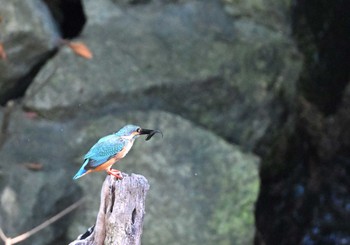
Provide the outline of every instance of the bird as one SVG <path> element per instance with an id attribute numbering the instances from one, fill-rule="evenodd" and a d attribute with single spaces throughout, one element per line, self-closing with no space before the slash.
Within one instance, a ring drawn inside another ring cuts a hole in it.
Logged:
<path id="1" fill-rule="evenodd" d="M 107 174 L 112 175 L 118 179 L 123 179 L 121 171 L 111 168 L 113 164 L 125 157 L 125 156 L 130 150 L 136 138 L 137 138 L 141 135 L 149 135 L 146 137 L 146 141 L 153 137 L 154 134 L 159 133 L 163 136 L 163 134 L 160 130 L 156 130 L 144 129 L 138 126 L 134 125 L 126 125 L 116 132 L 112 134 L 103 137 L 97 141 L 85 155 L 83 163 L 81 167 L 78 171 L 73 178 L 75 180 L 87 174 L 93 172 L 106 170 Z"/>

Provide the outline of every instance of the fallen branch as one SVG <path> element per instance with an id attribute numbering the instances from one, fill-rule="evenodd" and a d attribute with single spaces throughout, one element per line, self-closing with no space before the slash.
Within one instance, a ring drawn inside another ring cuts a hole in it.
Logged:
<path id="1" fill-rule="evenodd" d="M 28 238 L 43 229 L 55 222 L 75 209 L 82 204 L 83 200 L 84 199 L 80 199 L 80 200 L 74 203 L 57 214 L 49 219 L 45 221 L 41 224 L 30 230 L 20 235 L 13 238 L 7 237 L 4 233 L 2 229 L 0 227 L 0 237 L 5 243 L 5 245 L 12 245 L 20 242 L 27 239 Z"/>

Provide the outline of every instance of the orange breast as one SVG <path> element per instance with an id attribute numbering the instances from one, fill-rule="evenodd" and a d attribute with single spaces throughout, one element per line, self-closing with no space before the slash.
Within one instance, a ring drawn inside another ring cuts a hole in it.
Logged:
<path id="1" fill-rule="evenodd" d="M 114 157 L 110 159 L 109 160 L 93 169 L 90 170 L 94 172 L 97 171 L 101 171 L 105 170 L 110 167 L 117 161 L 120 160 L 115 158 L 117 157 Z"/>

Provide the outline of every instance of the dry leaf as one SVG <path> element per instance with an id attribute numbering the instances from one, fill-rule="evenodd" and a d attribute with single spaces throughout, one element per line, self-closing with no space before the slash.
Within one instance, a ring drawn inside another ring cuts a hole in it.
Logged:
<path id="1" fill-rule="evenodd" d="M 24 166 L 28 169 L 34 171 L 39 171 L 43 169 L 43 165 L 41 163 L 35 162 L 31 162 L 29 163 L 25 163 Z"/>
<path id="2" fill-rule="evenodd" d="M 93 56 L 92 53 L 88 47 L 82 42 L 66 42 L 67 45 L 78 55 L 86 59 L 92 59 Z"/>
<path id="3" fill-rule="evenodd" d="M 33 111 L 29 111 L 25 112 L 25 117 L 29 119 L 34 119 L 38 117 L 38 113 Z"/>
<path id="4" fill-rule="evenodd" d="M 7 59 L 7 55 L 4 48 L 2 43 L 0 41 L 0 58 L 4 60 L 6 60 Z"/>

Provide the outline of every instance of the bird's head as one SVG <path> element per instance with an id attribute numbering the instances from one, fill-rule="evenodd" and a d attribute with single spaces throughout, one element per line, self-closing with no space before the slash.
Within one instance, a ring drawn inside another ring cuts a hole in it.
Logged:
<path id="1" fill-rule="evenodd" d="M 163 136 L 162 132 L 160 130 L 156 130 L 144 129 L 138 126 L 134 125 L 126 125 L 117 132 L 116 131 L 116 135 L 127 138 L 134 139 L 140 136 L 141 135 L 145 135 L 147 134 L 146 140 L 149 140 L 154 134 L 159 133 Z"/>

